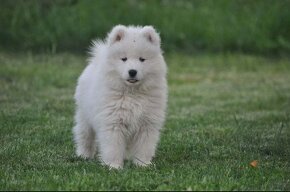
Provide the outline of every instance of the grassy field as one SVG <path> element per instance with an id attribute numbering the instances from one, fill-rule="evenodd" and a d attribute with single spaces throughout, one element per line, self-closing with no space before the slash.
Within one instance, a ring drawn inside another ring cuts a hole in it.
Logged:
<path id="1" fill-rule="evenodd" d="M 0 53 L 0 190 L 165 190 L 272 190 L 290 190 L 290 58 L 270 58 L 237 54 L 225 54 L 188 56 L 180 54 L 165 55 L 169 66 L 169 97 L 168 116 L 154 163 L 155 165 L 148 168 L 139 168 L 128 162 L 122 171 L 110 171 L 96 160 L 83 160 L 75 156 L 71 130 L 74 110 L 73 94 L 77 78 L 85 66 L 85 57 L 65 53 L 56 55 L 42 54 L 16 54 Z M 248 164 L 254 160 L 258 161 L 257 167 L 252 167 Z"/>
<path id="2" fill-rule="evenodd" d="M 290 0 L 208 0 L 180 0 L 176 1 L 168 0 L 113 0 L 99 1 L 61 0 L 1 0 L 0 13 L 0 51 L 9 49 L 16 50 L 31 49 L 55 52 L 71 50 L 83 52 L 87 47 L 92 38 L 103 37 L 117 24 L 132 25 L 154 25 L 161 34 L 165 51 L 179 49 L 189 52 L 201 50 L 216 51 L 232 50 L 250 53 L 277 54 L 290 52 L 290 19 Z"/>

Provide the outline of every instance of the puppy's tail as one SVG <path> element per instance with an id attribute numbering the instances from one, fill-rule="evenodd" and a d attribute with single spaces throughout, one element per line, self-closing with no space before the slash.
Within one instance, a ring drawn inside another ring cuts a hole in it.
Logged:
<path id="1" fill-rule="evenodd" d="M 89 52 L 88 50 L 89 56 L 90 54 L 89 61 L 90 63 L 96 61 L 94 60 L 99 60 L 104 55 L 106 51 L 105 52 L 106 48 L 106 43 L 105 45 L 104 41 L 97 39 L 98 40 L 93 40 L 90 47 L 89 48 Z"/>

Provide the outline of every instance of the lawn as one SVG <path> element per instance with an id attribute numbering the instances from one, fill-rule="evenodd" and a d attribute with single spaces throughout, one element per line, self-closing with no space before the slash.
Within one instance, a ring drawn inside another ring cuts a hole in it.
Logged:
<path id="1" fill-rule="evenodd" d="M 71 129 L 73 125 L 74 104 L 73 95 L 77 79 L 85 65 L 86 57 L 72 54 L 16 54 L 0 53 L 0 190 L 170 190 L 290 190 L 290 58 L 277 58 L 236 54 L 208 54 L 195 55 L 169 54 L 165 55 L 169 68 L 168 78 L 169 86 L 169 98 L 167 119 L 153 166 L 146 168 L 135 167 L 132 163 L 126 162 L 124 169 L 119 171 L 107 169 L 96 160 L 83 160 L 75 156 Z M 255 160 L 259 162 L 254 168 L 249 164 Z"/>

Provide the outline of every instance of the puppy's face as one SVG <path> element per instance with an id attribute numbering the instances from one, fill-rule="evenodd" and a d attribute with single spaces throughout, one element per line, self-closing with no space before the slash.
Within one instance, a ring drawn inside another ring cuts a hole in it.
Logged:
<path id="1" fill-rule="evenodd" d="M 160 47 L 160 37 L 156 32 L 153 27 L 149 26 L 142 27 L 126 27 L 121 25 L 117 25 L 108 36 L 107 42 L 109 47 L 108 52 L 109 65 L 113 65 L 113 70 L 115 70 L 120 78 L 126 85 L 133 86 L 141 84 L 149 78 L 153 78 L 157 75 L 163 74 L 165 70 L 164 63 Z"/>

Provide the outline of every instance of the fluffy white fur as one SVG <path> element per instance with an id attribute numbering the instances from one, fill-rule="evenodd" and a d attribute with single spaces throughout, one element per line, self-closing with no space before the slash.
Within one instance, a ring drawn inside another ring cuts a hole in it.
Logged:
<path id="1" fill-rule="evenodd" d="M 164 123 L 167 103 L 167 87 L 166 74 L 167 68 L 160 47 L 160 37 L 152 26 L 138 27 L 117 25 L 112 30 L 105 41 L 95 41 L 91 50 L 92 54 L 88 65 L 80 76 L 76 90 L 75 97 L 77 107 L 75 117 L 76 124 L 73 130 L 77 155 L 86 158 L 93 158 L 97 148 L 98 148 L 100 158 L 103 163 L 113 168 L 122 168 L 124 159 L 132 159 L 135 164 L 143 166 L 149 165 L 154 155 L 157 144 L 159 140 L 160 131 Z M 137 75 L 130 82 L 129 70 L 137 70 Z"/>

